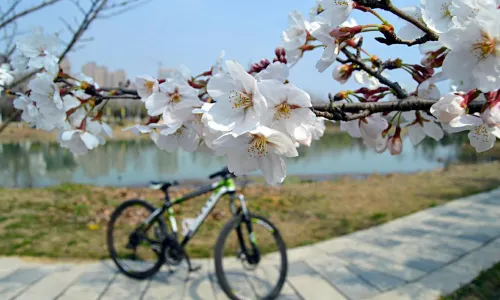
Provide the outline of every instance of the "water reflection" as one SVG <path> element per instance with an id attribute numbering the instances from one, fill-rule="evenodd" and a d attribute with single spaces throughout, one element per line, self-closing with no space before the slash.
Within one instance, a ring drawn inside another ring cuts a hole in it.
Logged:
<path id="1" fill-rule="evenodd" d="M 211 172 L 223 166 L 225 162 L 224 158 L 204 153 L 188 153 L 181 151 L 174 153 L 161 152 L 151 141 L 143 140 L 111 141 L 84 156 L 75 156 L 53 143 L 35 143 L 25 142 L 14 144 L 0 144 L 0 186 L 11 187 L 32 187 L 52 185 L 67 182 L 122 186 L 141 185 L 152 179 L 203 179 Z M 343 133 L 325 135 L 320 141 L 315 141 L 310 148 L 304 147 L 299 148 L 300 157 L 287 160 L 288 173 L 294 175 L 343 174 L 363 173 L 408 172 L 433 169 L 455 159 L 478 160 L 479 156 L 462 152 L 460 145 L 468 140 L 464 135 L 448 136 L 438 143 L 427 138 L 419 147 L 413 147 L 405 138 L 403 155 L 393 157 L 388 153 L 378 154 L 365 147 L 360 139 L 354 139 Z"/>

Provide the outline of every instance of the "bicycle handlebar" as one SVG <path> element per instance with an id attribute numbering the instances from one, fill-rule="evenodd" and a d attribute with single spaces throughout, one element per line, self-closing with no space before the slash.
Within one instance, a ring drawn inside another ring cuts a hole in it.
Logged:
<path id="1" fill-rule="evenodd" d="M 213 179 L 220 176 L 221 177 L 237 177 L 234 174 L 229 171 L 227 167 L 226 167 L 221 170 L 210 175 L 209 174 L 209 179 Z"/>

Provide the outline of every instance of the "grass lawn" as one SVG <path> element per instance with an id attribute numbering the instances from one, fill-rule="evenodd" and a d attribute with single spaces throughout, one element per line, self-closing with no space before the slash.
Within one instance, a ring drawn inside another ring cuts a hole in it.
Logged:
<path id="1" fill-rule="evenodd" d="M 483 300 L 500 299 L 500 263 L 499 263 L 489 269 L 484 271 L 475 279 L 472 282 L 449 295 L 440 298 L 440 300 Z"/>
<path id="2" fill-rule="evenodd" d="M 464 196 L 496 188 L 500 185 L 500 163 L 493 162 L 488 164 L 453 165 L 446 169 L 412 174 L 373 175 L 365 180 L 356 180 L 345 177 L 334 181 L 311 183 L 289 183 L 279 187 L 272 187 L 256 184 L 248 186 L 245 192 L 250 211 L 269 217 L 279 228 L 288 247 L 305 245 L 382 223 L 413 212 Z M 6 255 L 90 259 L 108 257 L 105 241 L 106 224 L 115 206 L 127 198 L 146 198 L 157 205 L 161 204 L 161 192 L 138 188 L 113 188 L 66 184 L 57 187 L 28 189 L 0 189 L 0 255 Z M 211 255 L 216 238 L 221 228 L 230 216 L 223 198 L 187 249 L 193 257 L 205 257 Z M 195 217 L 206 199 L 199 197 L 177 207 L 177 215 L 181 217 Z M 173 191 L 174 197 L 187 190 L 180 189 Z"/>

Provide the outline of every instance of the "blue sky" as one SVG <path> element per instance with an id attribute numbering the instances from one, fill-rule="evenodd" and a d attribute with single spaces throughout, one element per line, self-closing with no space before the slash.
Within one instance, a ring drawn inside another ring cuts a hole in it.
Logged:
<path id="1" fill-rule="evenodd" d="M 87 32 L 85 37 L 92 37 L 93 41 L 85 43 L 85 47 L 69 55 L 72 65 L 73 72 L 79 72 L 83 64 L 94 61 L 111 69 L 123 68 L 131 79 L 140 74 L 156 75 L 159 61 L 166 67 L 176 67 L 184 63 L 194 74 L 207 70 L 220 54 L 221 50 L 225 50 L 227 59 L 236 59 L 245 66 L 263 58 L 273 59 L 275 47 L 281 44 L 281 33 L 287 26 L 288 13 L 295 9 L 300 11 L 308 18 L 309 10 L 314 4 L 314 0 L 256 0 L 252 1 L 206 0 L 154 0 L 147 4 L 115 17 L 94 22 Z M 350 83 L 343 87 L 332 79 L 332 66 L 322 74 L 316 71 L 314 64 L 321 55 L 322 49 L 306 53 L 305 57 L 291 70 L 290 80 L 298 86 L 316 95 L 326 97 L 328 92 L 334 93 L 342 89 L 355 86 Z M 64 17 L 71 21 L 78 11 L 70 1 L 64 0 L 58 4 L 23 19 L 19 25 L 21 30 L 28 30 L 34 26 L 42 25 L 46 32 L 61 32 L 64 39 L 68 37 L 64 30 L 65 26 L 59 18 Z M 418 49 L 404 46 L 395 46 L 387 47 L 369 38 L 375 34 L 365 34 L 365 49 L 383 59 L 399 57 L 408 62 L 418 63 L 420 59 Z M 353 15 L 359 24 L 378 23 L 377 18 L 356 11 Z M 389 76 L 403 83 L 411 83 L 410 78 L 402 73 L 394 72 Z M 392 2 L 399 6 L 415 5 L 418 0 L 396 0 Z M 405 23 L 383 12 L 384 16 L 398 28 Z"/>

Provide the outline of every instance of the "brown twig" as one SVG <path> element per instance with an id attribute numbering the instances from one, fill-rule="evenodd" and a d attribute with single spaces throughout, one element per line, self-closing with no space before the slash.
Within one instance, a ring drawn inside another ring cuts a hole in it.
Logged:
<path id="1" fill-rule="evenodd" d="M 329 104 L 321 105 L 314 105 L 313 110 L 317 116 L 321 116 L 333 120 L 349 121 L 368 116 L 375 113 L 389 113 L 395 111 L 415 111 L 413 110 L 429 111 L 432 105 L 438 101 L 420 98 L 413 96 L 411 96 L 404 100 L 380 102 L 367 102 L 345 103 L 337 103 L 333 102 Z M 479 112 L 481 109 L 484 103 L 480 102 L 474 102 L 469 105 L 469 113 Z"/>
<path id="2" fill-rule="evenodd" d="M 436 41 L 439 39 L 439 35 L 428 27 L 422 22 L 418 19 L 414 18 L 392 4 L 391 0 L 355 0 L 356 3 L 363 6 L 371 8 L 376 8 L 388 11 L 392 13 L 400 18 L 405 20 L 412 24 L 421 30 L 426 34 L 428 41 Z"/>
<path id="3" fill-rule="evenodd" d="M 376 40 L 381 43 L 388 45 L 393 45 L 397 44 L 406 45 L 409 47 L 416 45 L 424 44 L 425 43 L 431 40 L 429 35 L 425 35 L 421 37 L 414 40 L 406 40 L 399 38 L 396 34 L 389 32 L 385 31 L 381 31 L 381 33 L 385 36 L 383 37 L 375 37 L 375 41 Z"/>
<path id="4" fill-rule="evenodd" d="M 43 2 L 36 6 L 32 7 L 13 16 L 0 23 L 0 28 L 2 28 L 12 22 L 19 18 L 31 13 L 32 13 L 45 7 L 54 4 L 61 0 L 49 0 L 51 1 Z"/>
<path id="5" fill-rule="evenodd" d="M 380 70 L 375 70 L 371 68 L 364 63 L 360 60 L 356 58 L 356 56 L 344 48 L 342 51 L 346 56 L 349 62 L 355 63 L 357 65 L 363 70 L 367 72 L 370 75 L 378 79 L 381 83 L 386 85 L 390 88 L 394 90 L 398 99 L 404 99 L 408 97 L 408 94 L 401 87 L 397 82 L 393 82 L 389 80 L 378 71 Z"/>

